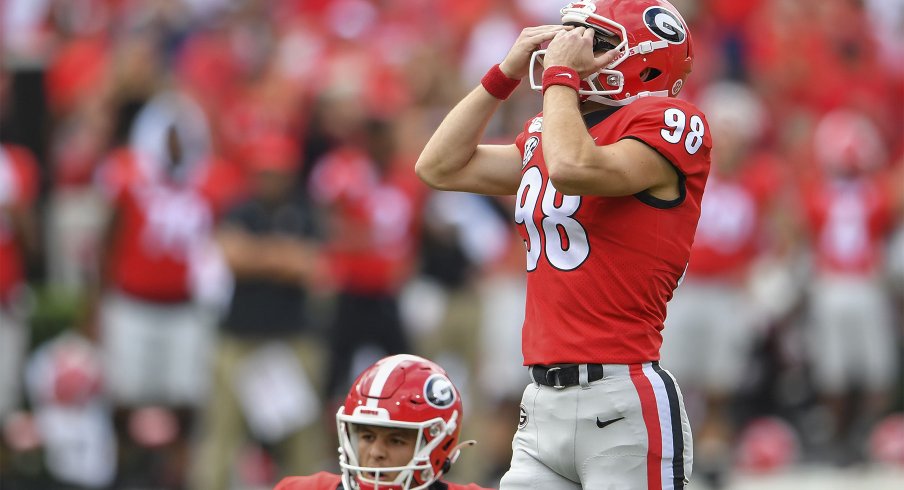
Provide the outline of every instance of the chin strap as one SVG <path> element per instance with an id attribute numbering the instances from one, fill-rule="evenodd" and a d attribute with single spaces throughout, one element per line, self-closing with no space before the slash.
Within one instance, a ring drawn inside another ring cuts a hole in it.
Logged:
<path id="1" fill-rule="evenodd" d="M 588 100 L 605 105 L 617 107 L 625 106 L 635 101 L 636 99 L 644 97 L 669 97 L 668 91 L 662 90 L 664 91 L 647 91 L 641 92 L 635 95 L 618 100 L 610 99 L 604 96 L 589 96 Z"/>
<path id="2" fill-rule="evenodd" d="M 464 441 L 455 446 L 452 451 L 452 455 L 450 458 L 450 464 L 454 464 L 460 456 L 461 450 L 462 448 L 467 447 L 475 446 L 478 442 L 475 440 L 467 440 L 469 441 Z"/>
<path id="3" fill-rule="evenodd" d="M 470 446 L 473 446 L 477 444 L 477 440 L 470 440 L 461 442 L 452 449 L 450 457 L 446 460 L 438 474 L 436 479 L 440 478 L 451 469 L 451 466 L 457 461 L 460 456 L 462 448 Z"/>
<path id="4" fill-rule="evenodd" d="M 638 54 L 646 54 L 658 49 L 664 48 L 668 47 L 669 42 L 665 41 L 644 41 L 628 49 L 626 57 L 624 58 Z"/>

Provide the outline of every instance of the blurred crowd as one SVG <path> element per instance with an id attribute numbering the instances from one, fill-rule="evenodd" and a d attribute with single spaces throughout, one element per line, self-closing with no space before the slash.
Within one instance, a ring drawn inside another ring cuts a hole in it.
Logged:
<path id="1" fill-rule="evenodd" d="M 519 331 L 524 309 L 524 250 L 512 227 L 513 200 L 431 191 L 412 172 L 418 153 L 442 117 L 506 53 L 523 26 L 559 22 L 560 0 L 6 0 L 0 4 L 2 59 L 0 101 L 0 488 L 190 489 L 267 488 L 283 475 L 336 469 L 335 413 L 357 372 L 385 354 L 415 352 L 443 365 L 464 394 L 464 438 L 480 440 L 449 477 L 494 486 L 507 466 L 526 372 L 521 366 Z M 899 0 L 675 0 L 695 39 L 696 62 L 683 96 L 701 106 L 714 132 L 713 164 L 689 269 L 668 310 L 662 363 L 678 376 L 695 431 L 695 477 L 719 488 L 737 471 L 766 471 L 790 464 L 904 464 L 904 66 L 904 4 Z M 509 143 L 542 103 L 524 82 L 487 129 L 490 139 Z"/>

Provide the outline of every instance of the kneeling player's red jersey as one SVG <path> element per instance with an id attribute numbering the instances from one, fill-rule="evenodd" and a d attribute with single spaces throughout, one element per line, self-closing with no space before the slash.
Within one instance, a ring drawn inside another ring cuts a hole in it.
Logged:
<path id="1" fill-rule="evenodd" d="M 274 490 L 344 490 L 339 475 L 324 472 L 320 472 L 314 475 L 308 476 L 288 477 L 284 479 L 276 486 Z M 465 485 L 440 481 L 433 484 L 430 488 L 432 490 L 491 490 L 472 484 Z"/>

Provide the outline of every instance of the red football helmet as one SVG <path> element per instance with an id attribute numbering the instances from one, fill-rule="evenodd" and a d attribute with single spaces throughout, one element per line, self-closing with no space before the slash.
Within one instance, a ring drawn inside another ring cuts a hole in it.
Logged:
<path id="1" fill-rule="evenodd" d="M 777 471 L 790 465 L 798 459 L 800 451 L 800 442 L 796 431 L 789 423 L 780 418 L 772 416 L 758 418 L 750 422 L 741 433 L 737 445 L 737 465 L 743 472 L 758 473 L 768 473 Z"/>
<path id="2" fill-rule="evenodd" d="M 858 174 L 882 168 L 886 164 L 887 150 L 879 129 L 866 115 L 852 109 L 836 109 L 823 116 L 816 125 L 813 138 L 813 147 L 817 162 L 830 174 Z"/>
<path id="3" fill-rule="evenodd" d="M 609 66 L 584 79 L 579 93 L 583 99 L 614 106 L 626 105 L 643 96 L 662 96 L 675 97 L 680 91 L 693 65 L 693 42 L 687 25 L 675 8 L 666 0 L 595 0 L 569 3 L 561 11 L 563 24 L 593 28 L 598 35 L 594 42 L 594 51 L 607 48 L 617 50 L 620 54 Z M 531 87 L 536 90 L 543 90 L 534 75 L 537 65 L 542 72 L 542 64 L 539 58 L 546 50 L 534 51 L 531 61 L 530 76 Z M 619 43 L 613 46 L 602 39 L 602 35 L 618 37 Z"/>
<path id="4" fill-rule="evenodd" d="M 474 442 L 457 443 L 461 429 L 462 403 L 458 392 L 443 369 L 435 363 L 417 356 L 402 354 L 384 358 L 367 369 L 357 378 L 336 417 L 339 439 L 340 464 L 345 488 L 359 490 L 414 490 L 427 488 L 444 474 L 458 458 L 461 447 Z M 387 427 L 417 430 L 417 437 L 413 457 L 406 465 L 393 467 L 365 467 L 360 465 L 357 429 L 362 425 Z M 381 480 L 381 475 L 395 472 L 399 475 L 391 481 Z"/>

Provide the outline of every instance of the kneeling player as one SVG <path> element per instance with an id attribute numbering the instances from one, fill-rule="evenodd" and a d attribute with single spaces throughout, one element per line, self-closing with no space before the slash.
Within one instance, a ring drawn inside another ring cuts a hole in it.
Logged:
<path id="1" fill-rule="evenodd" d="M 285 478 L 274 490 L 486 490 L 473 484 L 463 485 L 439 481 L 459 456 L 461 447 L 471 445 L 473 441 L 458 443 L 462 418 L 462 403 L 458 391 L 440 366 L 420 357 L 402 354 L 384 358 L 367 369 L 356 379 L 343 405 L 337 413 L 341 475 L 323 472 L 310 476 Z"/>

